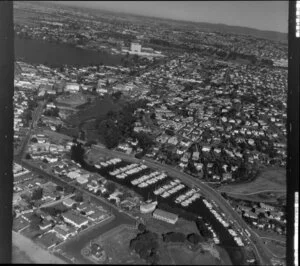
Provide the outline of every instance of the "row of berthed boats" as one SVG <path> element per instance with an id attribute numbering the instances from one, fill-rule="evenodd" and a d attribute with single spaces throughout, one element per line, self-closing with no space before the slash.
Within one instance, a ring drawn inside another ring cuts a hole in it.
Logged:
<path id="1" fill-rule="evenodd" d="M 147 175 L 144 175 L 138 178 L 131 181 L 131 184 L 140 188 L 145 188 L 149 186 L 150 185 L 157 183 L 157 182 L 166 178 L 167 178 L 167 174 L 156 171 L 152 173 Z"/>
<path id="2" fill-rule="evenodd" d="M 227 228 L 228 232 L 232 235 L 236 243 L 240 246 L 244 246 L 244 243 L 243 243 L 241 238 L 238 235 L 233 229 L 229 229 L 229 223 L 225 221 L 219 213 L 215 210 L 213 208 L 212 204 L 210 203 L 205 199 L 203 199 L 203 201 L 204 203 L 213 214 L 218 221 L 226 228 Z M 223 216 L 226 216 L 223 214 L 222 212 Z M 215 239 L 215 236 L 214 237 Z"/>
<path id="3" fill-rule="evenodd" d="M 138 173 L 148 168 L 147 166 L 142 164 L 142 165 L 138 166 L 140 165 L 133 163 L 135 164 L 131 164 L 124 167 L 122 167 L 108 173 L 112 176 L 114 176 L 119 179 L 124 179 L 128 176 Z"/>
<path id="4" fill-rule="evenodd" d="M 101 169 L 103 167 L 107 167 L 111 165 L 116 165 L 116 164 L 121 162 L 122 160 L 118 158 L 114 158 L 112 159 L 111 159 L 105 162 L 100 162 L 99 164 L 95 164 L 95 166 L 97 169 Z"/>
<path id="5" fill-rule="evenodd" d="M 140 188 L 145 188 L 150 185 L 154 184 L 163 179 L 167 178 L 167 174 L 163 172 L 156 171 L 149 174 L 144 175 L 131 181 L 131 184 Z M 163 198 L 167 198 L 178 191 L 182 190 L 187 187 L 178 179 L 176 179 L 168 182 L 168 183 L 161 186 L 153 191 L 154 194 Z M 128 165 L 109 172 L 110 175 L 115 177 L 119 179 L 124 179 L 128 176 L 141 172 L 141 171 L 149 168 L 146 165 L 133 163 Z M 184 207 L 186 207 L 201 197 L 199 188 L 192 188 L 181 194 L 175 198 L 175 203 L 180 204 Z M 213 205 L 205 199 L 203 199 L 204 204 L 205 204 L 215 217 L 224 227 L 228 228 L 230 226 L 217 211 L 213 209 Z M 118 158 L 114 158 L 104 162 L 100 162 L 99 164 L 95 164 L 95 167 L 99 169 L 106 166 L 115 165 L 121 162 L 122 160 Z M 228 231 L 233 237 L 236 243 L 240 246 L 244 246 L 243 242 L 236 232 L 232 229 L 228 229 Z M 215 232 L 211 226 L 207 224 L 208 228 L 213 234 L 213 239 L 216 244 L 221 243 Z M 223 212 L 223 216 L 225 216 Z"/>
<path id="6" fill-rule="evenodd" d="M 199 189 L 195 189 L 193 188 L 187 191 L 183 194 L 179 195 L 175 200 L 175 203 L 180 204 L 184 207 L 190 206 L 189 205 L 193 202 L 197 200 L 197 199 L 201 197 L 200 193 L 198 193 L 199 191 Z"/>

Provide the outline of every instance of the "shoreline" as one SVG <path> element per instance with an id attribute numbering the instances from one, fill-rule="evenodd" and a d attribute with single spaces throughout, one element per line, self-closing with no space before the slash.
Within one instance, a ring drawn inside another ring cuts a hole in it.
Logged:
<path id="1" fill-rule="evenodd" d="M 12 231 L 12 238 L 13 256 L 12 261 L 15 263 L 26 263 L 49 264 L 66 264 L 68 263 L 59 258 L 47 250 L 46 250 L 42 248 L 31 240 L 32 239 L 27 238 L 19 233 Z"/>

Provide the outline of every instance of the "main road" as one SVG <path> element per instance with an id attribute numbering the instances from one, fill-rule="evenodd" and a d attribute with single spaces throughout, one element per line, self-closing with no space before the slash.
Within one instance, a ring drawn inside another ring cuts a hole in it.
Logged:
<path id="1" fill-rule="evenodd" d="M 151 168 L 157 169 L 162 171 L 166 171 L 172 177 L 180 179 L 187 184 L 192 186 L 196 186 L 200 188 L 202 193 L 208 198 L 214 200 L 219 206 L 235 224 L 239 228 L 240 228 L 253 247 L 257 258 L 261 266 L 262 265 L 272 265 L 271 260 L 273 256 L 268 249 L 264 246 L 262 239 L 257 236 L 251 229 L 243 219 L 236 213 L 228 202 L 215 190 L 206 184 L 205 184 L 198 179 L 178 170 L 171 166 L 164 164 L 158 162 L 150 159 L 145 159 L 143 160 L 135 158 L 133 155 L 126 154 L 122 152 L 111 150 L 109 150 L 102 146 L 98 145 L 92 145 L 92 147 L 96 149 L 104 155 L 112 157 L 118 157 L 124 160 L 133 162 L 138 163 L 142 162 Z M 245 232 L 245 228 L 250 233 L 249 237 Z"/>
<path id="2" fill-rule="evenodd" d="M 25 151 L 31 136 L 32 132 L 36 127 L 38 121 L 41 116 L 44 107 L 46 103 L 46 100 L 42 101 L 44 102 L 39 102 L 39 103 L 35 110 L 33 111 L 32 116 L 32 121 L 30 125 L 29 132 L 28 130 L 27 134 L 22 143 L 22 145 L 19 150 L 18 154 L 15 155 L 16 160 L 17 159 L 19 159 L 23 158 L 24 154 Z"/>

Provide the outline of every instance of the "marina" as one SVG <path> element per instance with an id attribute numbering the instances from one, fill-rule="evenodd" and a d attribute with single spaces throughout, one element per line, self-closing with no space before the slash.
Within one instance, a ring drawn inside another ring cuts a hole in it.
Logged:
<path id="1" fill-rule="evenodd" d="M 149 169 L 142 170 L 141 172 L 134 173 L 121 179 L 109 173 L 113 171 L 122 170 L 119 174 L 134 168 L 140 167 L 140 165 L 136 164 L 125 163 L 124 161 L 120 162 L 115 165 L 108 165 L 99 169 L 83 161 L 81 164 L 87 171 L 95 171 L 110 180 L 112 180 L 128 187 L 142 196 L 146 200 L 150 198 L 153 200 L 159 195 L 158 199 L 158 207 L 162 204 L 166 204 L 172 208 L 174 213 L 176 213 L 176 209 L 181 209 L 197 218 L 198 217 L 205 218 L 214 233 L 213 236 L 213 240 L 216 244 L 224 246 L 232 260 L 238 265 L 242 255 L 242 251 L 237 248 L 242 247 L 242 246 L 237 237 L 235 239 L 229 232 L 225 226 L 227 222 L 223 218 L 221 215 L 217 216 L 212 211 L 214 204 L 202 197 L 199 188 L 190 188 L 185 185 L 185 187 L 173 193 L 168 193 L 181 184 L 180 180 L 172 178 L 165 173 L 161 173 L 158 175 L 150 174 L 154 172 Z M 158 179 L 163 178 L 152 184 L 148 184 L 146 181 L 152 179 L 156 181 L 155 178 Z M 189 200 L 182 205 L 180 203 L 186 200 Z"/>

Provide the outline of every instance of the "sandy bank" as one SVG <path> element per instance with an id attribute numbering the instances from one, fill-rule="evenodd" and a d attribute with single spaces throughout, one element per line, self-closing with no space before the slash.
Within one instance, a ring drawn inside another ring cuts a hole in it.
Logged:
<path id="1" fill-rule="evenodd" d="M 34 263 L 43 264 L 66 264 L 66 262 L 64 261 L 52 254 L 48 251 L 44 249 L 43 249 L 31 240 L 20 234 L 13 231 L 12 234 L 12 238 L 13 248 L 15 247 L 17 248 L 17 252 L 13 252 L 13 257 L 14 255 L 13 262 L 16 263 L 29 263 L 29 259 L 30 260 Z M 24 260 L 22 262 L 22 258 L 23 256 Z"/>

